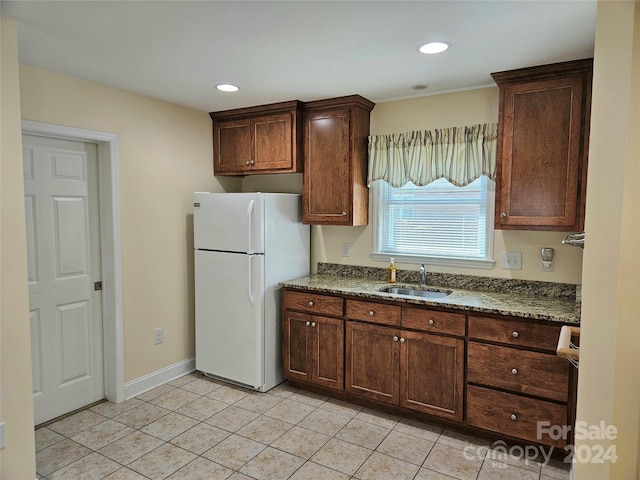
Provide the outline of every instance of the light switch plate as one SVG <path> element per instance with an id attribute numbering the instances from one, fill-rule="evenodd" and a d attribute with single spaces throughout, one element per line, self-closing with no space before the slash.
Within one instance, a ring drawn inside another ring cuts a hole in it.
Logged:
<path id="1" fill-rule="evenodd" d="M 164 342 L 164 332 L 162 327 L 154 329 L 154 344 L 156 345 Z"/>
<path id="2" fill-rule="evenodd" d="M 522 268 L 522 252 L 502 252 L 502 269 L 506 269 L 521 270 Z"/>

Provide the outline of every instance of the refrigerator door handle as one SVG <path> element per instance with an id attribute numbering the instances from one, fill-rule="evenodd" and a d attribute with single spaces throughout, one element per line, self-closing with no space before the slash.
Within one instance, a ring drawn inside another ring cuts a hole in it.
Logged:
<path id="1" fill-rule="evenodd" d="M 248 205 L 247 210 L 248 234 L 248 242 L 247 253 L 253 253 L 253 245 L 252 240 L 253 234 L 252 230 L 253 224 L 254 200 L 251 200 Z"/>
<path id="2" fill-rule="evenodd" d="M 252 264 L 253 258 L 254 257 L 250 256 L 248 258 L 248 267 L 249 271 L 248 280 L 248 294 L 249 300 L 252 306 L 256 305 L 255 304 L 255 301 L 253 289 L 253 268 Z"/>

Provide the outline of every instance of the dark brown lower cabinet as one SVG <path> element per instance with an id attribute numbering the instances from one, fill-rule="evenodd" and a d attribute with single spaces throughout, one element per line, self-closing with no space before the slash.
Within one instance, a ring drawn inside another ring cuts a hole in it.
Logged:
<path id="1" fill-rule="evenodd" d="M 371 399 L 408 408 L 441 417 L 462 421 L 464 377 L 464 340 L 436 335 L 356 322 L 346 321 L 346 383 L 345 390 Z"/>
<path id="2" fill-rule="evenodd" d="M 467 390 L 467 424 L 500 433 L 516 438 L 563 448 L 568 441 L 558 435 L 550 436 L 549 432 L 553 431 L 552 427 L 565 426 L 567 421 L 567 405 L 555 403 L 513 394 L 473 385 L 468 385 Z"/>
<path id="3" fill-rule="evenodd" d="M 558 323 L 536 321 L 515 317 L 466 314 L 459 311 L 442 311 L 388 302 L 377 302 L 311 291 L 292 291 L 285 288 L 283 292 L 283 375 L 297 385 L 319 386 L 344 392 L 333 392 L 336 397 L 366 404 L 377 404 L 382 409 L 420 417 L 423 413 L 452 427 L 480 429 L 512 439 L 563 448 L 572 438 L 557 438 L 558 427 L 572 427 L 575 423 L 575 391 L 577 375 L 569 364 L 554 354 L 560 327 Z"/>
<path id="4" fill-rule="evenodd" d="M 284 375 L 287 379 L 304 381 L 331 388 L 340 390 L 344 389 L 344 321 L 340 319 L 319 316 L 290 311 L 286 311 L 283 320 L 283 361 Z"/>
<path id="5" fill-rule="evenodd" d="M 398 381 L 399 369 L 399 353 L 400 349 L 398 329 L 349 321 L 346 321 L 346 381 L 345 390 L 374 400 L 397 405 L 399 398 L 399 385 Z"/>
<path id="6" fill-rule="evenodd" d="M 400 405 L 404 407 L 445 418 L 462 421 L 463 413 L 464 367 L 464 340 L 455 338 L 408 331 L 401 331 L 400 372 Z"/>

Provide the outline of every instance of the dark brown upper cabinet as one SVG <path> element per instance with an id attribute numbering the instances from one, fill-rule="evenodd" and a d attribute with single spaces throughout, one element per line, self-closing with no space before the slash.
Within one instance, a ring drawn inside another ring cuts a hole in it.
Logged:
<path id="1" fill-rule="evenodd" d="M 586 183 L 592 76 L 592 58 L 491 74 L 499 88 L 498 155 L 496 193 L 495 228 L 500 229 L 582 231 L 584 227 Z"/>
<path id="2" fill-rule="evenodd" d="M 303 223 L 311 224 L 356 226 L 366 225 L 368 220 L 367 151 L 370 112 L 376 104 L 358 95 L 343 97 L 304 103 L 304 156 L 303 193 Z"/>
<path id="3" fill-rule="evenodd" d="M 300 108 L 302 103 L 296 100 L 268 105 L 210 113 L 213 123 L 214 169 L 214 175 L 240 175 L 278 173 L 298 173 L 302 171 L 302 154 L 300 145 L 302 133 Z"/>

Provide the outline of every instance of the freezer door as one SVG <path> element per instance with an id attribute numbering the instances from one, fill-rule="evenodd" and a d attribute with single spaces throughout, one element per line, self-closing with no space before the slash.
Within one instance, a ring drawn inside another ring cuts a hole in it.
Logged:
<path id="1" fill-rule="evenodd" d="M 264 259 L 262 255 L 247 255 L 195 250 L 195 306 L 196 328 L 196 369 L 211 374 L 260 389 L 264 382 Z"/>
<path id="2" fill-rule="evenodd" d="M 194 248 L 210 250 L 250 253 L 264 253 L 264 224 L 263 219 L 264 205 L 262 193 L 202 193 L 196 192 L 194 196 Z"/>

